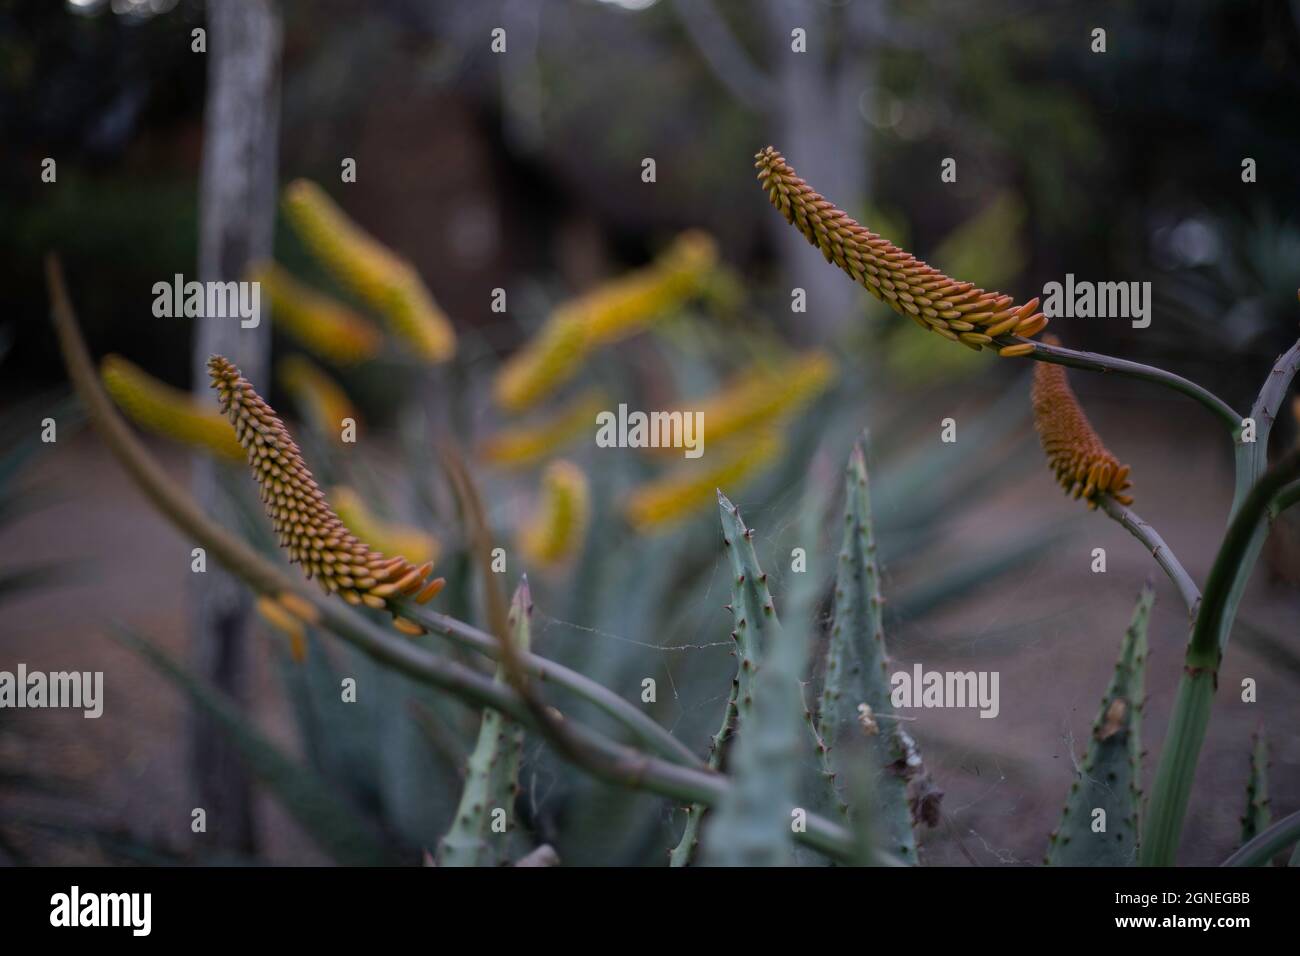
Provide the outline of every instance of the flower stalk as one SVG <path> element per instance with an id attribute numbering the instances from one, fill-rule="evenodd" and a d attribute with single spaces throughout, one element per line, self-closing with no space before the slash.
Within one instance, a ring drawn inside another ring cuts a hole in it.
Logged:
<path id="1" fill-rule="evenodd" d="M 1246 561 L 1256 531 L 1279 492 L 1300 477 L 1300 447 L 1294 448 L 1258 480 L 1234 516 L 1210 571 L 1187 648 L 1184 667 L 1158 768 L 1149 807 L 1148 824 L 1143 836 L 1140 864 L 1150 866 L 1173 865 L 1197 763 L 1208 725 L 1222 651 L 1221 635 L 1228 631 L 1235 608 L 1228 603 L 1240 577 L 1249 573 L 1251 563 Z"/>

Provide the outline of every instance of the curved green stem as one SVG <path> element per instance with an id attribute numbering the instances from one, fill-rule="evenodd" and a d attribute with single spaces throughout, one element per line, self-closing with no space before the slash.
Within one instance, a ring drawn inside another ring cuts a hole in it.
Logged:
<path id="1" fill-rule="evenodd" d="M 1201 608 L 1194 623 L 1186 654 L 1185 665 L 1160 760 L 1149 808 L 1147 828 L 1143 835 L 1140 861 L 1142 865 L 1173 865 L 1199 755 L 1208 724 L 1222 647 L 1236 607 L 1229 599 L 1238 588 L 1238 580 L 1249 574 L 1253 560 L 1249 560 L 1258 528 L 1279 492 L 1300 476 L 1300 448 L 1295 448 L 1258 480 L 1233 518 L 1207 578 Z"/>
<path id="2" fill-rule="evenodd" d="M 1194 581 L 1173 552 L 1154 528 L 1129 508 L 1121 504 L 1110 496 L 1102 496 L 1100 507 L 1147 547 L 1156 561 L 1176 587 L 1188 610 L 1189 620 L 1195 620 L 1201 600 L 1201 594 Z"/>
<path id="3" fill-rule="evenodd" d="M 1236 450 L 1237 476 L 1232 513 L 1236 512 L 1245 497 L 1267 467 L 1267 454 L 1271 429 L 1292 380 L 1300 369 L 1300 339 L 1278 358 L 1251 408 L 1251 417 L 1255 423 L 1255 440 L 1251 442 L 1238 442 Z"/>
<path id="4" fill-rule="evenodd" d="M 1271 520 L 1290 507 L 1300 502 L 1300 481 L 1296 481 L 1282 488 L 1269 506 L 1269 516 Z"/>
<path id="5" fill-rule="evenodd" d="M 1229 429 L 1235 438 L 1242 429 L 1242 418 L 1227 403 L 1203 387 L 1185 378 L 1158 368 L 1127 360 L 1090 352 L 1081 351 L 1024 339 L 1015 339 L 1016 344 L 1033 344 L 1034 350 L 1027 358 L 1095 372 L 1112 373 L 1161 385 L 1194 399 L 1215 414 Z"/>
<path id="6" fill-rule="evenodd" d="M 679 739 L 673 736 L 647 714 L 601 684 L 582 674 L 547 658 L 531 653 L 519 653 L 518 658 L 525 672 L 534 679 L 563 688 L 584 699 L 631 731 L 638 742 L 669 760 L 701 768 L 704 762 Z M 415 621 L 434 633 L 496 661 L 500 661 L 502 654 L 500 643 L 489 634 L 455 618 L 428 609 L 409 600 L 397 601 L 403 616 Z"/>
<path id="7" fill-rule="evenodd" d="M 176 485 L 156 462 L 123 421 L 100 385 L 90 357 L 78 332 L 57 266 L 50 264 L 50 286 L 53 299 L 53 317 L 71 379 L 103 441 L 153 503 L 174 524 L 205 544 L 208 551 L 258 592 L 274 596 L 287 592 L 302 598 L 340 625 L 348 622 L 334 613 L 339 608 L 338 601 L 324 600 L 316 590 L 294 578 L 225 529 L 211 522 L 183 489 Z M 687 747 L 629 702 L 588 678 L 557 663 L 529 654 L 521 656 L 526 669 L 539 680 L 550 682 L 584 698 L 625 726 L 639 742 L 675 762 L 702 767 L 702 761 Z M 500 660 L 500 643 L 487 634 L 454 619 L 421 609 L 420 623 L 495 660 Z M 413 603 L 407 610 L 415 618 Z M 398 667 L 406 662 L 388 661 Z"/>
<path id="8" fill-rule="evenodd" d="M 1226 859 L 1221 865 L 1227 867 L 1251 867 L 1267 865 L 1272 858 L 1294 843 L 1300 848 L 1300 810 L 1278 821 L 1257 835 Z"/>

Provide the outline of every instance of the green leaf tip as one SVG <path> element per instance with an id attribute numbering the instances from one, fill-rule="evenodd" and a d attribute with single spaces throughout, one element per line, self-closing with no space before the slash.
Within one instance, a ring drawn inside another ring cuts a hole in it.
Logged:
<path id="1" fill-rule="evenodd" d="M 514 820 L 524 736 L 523 728 L 493 709 L 484 708 L 478 738 L 468 762 L 463 790 L 452 825 L 439 844 L 436 862 L 440 867 L 501 866 L 511 858 L 511 839 L 517 828 Z M 530 645 L 530 620 L 533 606 L 527 576 L 523 574 L 513 596 L 508 616 L 509 639 L 518 650 L 527 651 Z M 505 682 L 504 665 L 498 665 L 496 681 Z"/>
<path id="2" fill-rule="evenodd" d="M 883 625 L 883 602 L 871 511 L 864 433 L 852 447 L 845 469 L 844 525 L 834 592 L 834 616 L 827 648 L 819 730 L 828 752 L 821 771 L 825 782 L 821 805 L 851 819 L 861 813 L 869 817 L 883 847 L 909 862 L 916 862 L 916 825 L 937 822 L 942 794 L 929 777 L 915 742 L 894 716 L 888 670 L 889 660 Z M 856 761 L 875 769 L 859 789 L 870 794 L 870 807 L 853 807 L 843 787 L 850 778 L 845 772 Z"/>
<path id="3" fill-rule="evenodd" d="M 1269 749 L 1262 722 L 1252 734 L 1252 745 L 1250 755 L 1250 766 L 1246 794 L 1246 810 L 1241 819 L 1241 840 L 1244 845 L 1268 828 L 1272 821 L 1268 783 Z"/>
<path id="4" fill-rule="evenodd" d="M 1155 594 L 1149 583 L 1143 587 L 1123 639 L 1112 678 L 1093 724 L 1089 741 L 1065 805 L 1060 824 L 1050 840 L 1045 864 L 1067 866 L 1134 866 L 1140 845 L 1141 715 L 1144 706 L 1148 624 Z"/>
<path id="5" fill-rule="evenodd" d="M 754 680 L 765 646 L 780 627 L 765 575 L 760 566 L 754 549 L 752 531 L 745 526 L 738 508 L 719 489 L 718 498 L 720 521 L 732 578 L 731 602 L 737 671 L 731 687 L 720 728 L 713 737 L 707 765 L 716 770 L 721 768 L 727 750 L 745 722 L 754 704 Z M 682 837 L 670 854 L 670 866 L 683 866 L 689 863 L 699 838 L 699 829 L 707 809 L 701 805 L 694 805 L 688 814 Z"/>

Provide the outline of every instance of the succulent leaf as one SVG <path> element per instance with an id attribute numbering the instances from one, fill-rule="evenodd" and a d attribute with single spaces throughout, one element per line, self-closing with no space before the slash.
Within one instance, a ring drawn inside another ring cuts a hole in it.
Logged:
<path id="1" fill-rule="evenodd" d="M 515 802 L 519 792 L 519 772 L 522 758 L 523 728 L 493 709 L 484 708 L 476 746 L 469 759 L 462 795 L 449 831 L 439 844 L 436 865 L 453 867 L 502 865 L 510 860 L 510 835 L 514 830 Z M 531 594 L 525 577 L 516 590 L 509 614 L 510 639 L 519 650 L 527 651 L 530 643 Z M 502 810 L 505 815 L 506 829 L 500 832 L 493 829 L 493 822 Z M 497 682 L 504 682 L 503 666 L 498 666 L 496 677 Z"/>
<path id="2" fill-rule="evenodd" d="M 916 861 L 915 823 L 936 823 L 941 792 L 935 788 L 923 766 L 917 745 L 894 714 L 888 673 L 889 659 L 883 627 L 883 603 L 871 512 L 864 437 L 855 444 L 847 466 L 844 532 L 835 587 L 834 614 L 827 651 L 820 721 L 820 735 L 828 751 L 828 805 L 844 809 L 849 805 L 843 794 L 845 772 L 854 754 L 862 753 L 872 774 L 865 782 L 874 802 L 870 808 L 852 808 L 851 815 L 866 813 L 885 848 L 911 864 Z"/>
<path id="3" fill-rule="evenodd" d="M 1052 834 L 1045 862 L 1049 865 L 1076 866 L 1130 866 L 1136 863 L 1140 830 L 1139 814 L 1142 752 L 1140 722 L 1144 704 L 1148 622 L 1155 591 L 1148 585 L 1142 590 L 1121 646 L 1115 671 L 1093 726 L 1087 749 L 1070 790 L 1059 828 Z M 1098 811 L 1104 811 L 1104 830 L 1095 829 L 1102 819 Z"/>

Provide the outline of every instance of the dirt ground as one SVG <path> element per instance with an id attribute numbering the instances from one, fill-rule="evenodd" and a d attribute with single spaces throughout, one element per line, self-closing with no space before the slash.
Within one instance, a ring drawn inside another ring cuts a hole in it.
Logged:
<path id="1" fill-rule="evenodd" d="M 107 620 L 126 621 L 176 655 L 184 656 L 183 616 L 191 546 L 156 515 L 91 433 L 60 442 L 28 478 L 59 500 L 0 531 L 0 569 L 21 564 L 67 563 L 56 584 L 4 602 L 0 625 L 0 668 L 103 670 L 107 678 L 104 716 L 94 721 L 69 711 L 6 711 L 0 718 L 0 862 L 102 863 L 104 840 L 187 850 L 190 818 L 181 698 L 142 662 L 104 635 Z M 931 669 L 998 669 L 1002 714 L 983 721 L 972 711 L 917 710 L 910 726 L 945 794 L 945 823 L 926 840 L 928 863 L 1010 865 L 1039 862 L 1057 818 L 1139 587 L 1149 576 L 1157 587 L 1143 732 L 1149 753 L 1143 773 L 1149 785 L 1181 665 L 1187 618 L 1172 587 L 1134 539 L 1100 514 L 1086 516 L 1052 554 L 957 606 L 891 638 L 895 658 Z M 1227 654 L 1188 818 L 1180 862 L 1216 864 L 1237 845 L 1251 733 L 1262 720 L 1270 733 L 1275 817 L 1300 806 L 1300 680 L 1236 642 Z M 1131 436 L 1121 446 L 1135 476 L 1138 511 L 1160 531 L 1198 579 L 1203 581 L 1232 496 L 1228 451 L 1200 415 L 1177 403 L 1139 420 L 1119 404 L 1096 408 L 1099 431 Z M 1080 506 L 1055 492 L 1044 467 L 954 519 L 952 534 L 978 542 L 993 526 L 1079 518 Z M 1245 617 L 1300 650 L 1300 589 L 1272 582 L 1262 562 L 1243 608 Z M 265 859 L 279 863 L 316 863 L 324 860 L 268 797 L 257 808 Z M 293 746 L 293 731 L 263 641 L 259 646 L 256 717 L 269 734 Z M 1240 701 L 1242 678 L 1258 681 L 1258 703 Z M 1106 574 L 1089 570 L 1094 547 L 1107 549 Z M 184 456 L 158 446 L 177 476 L 184 476 Z"/>

